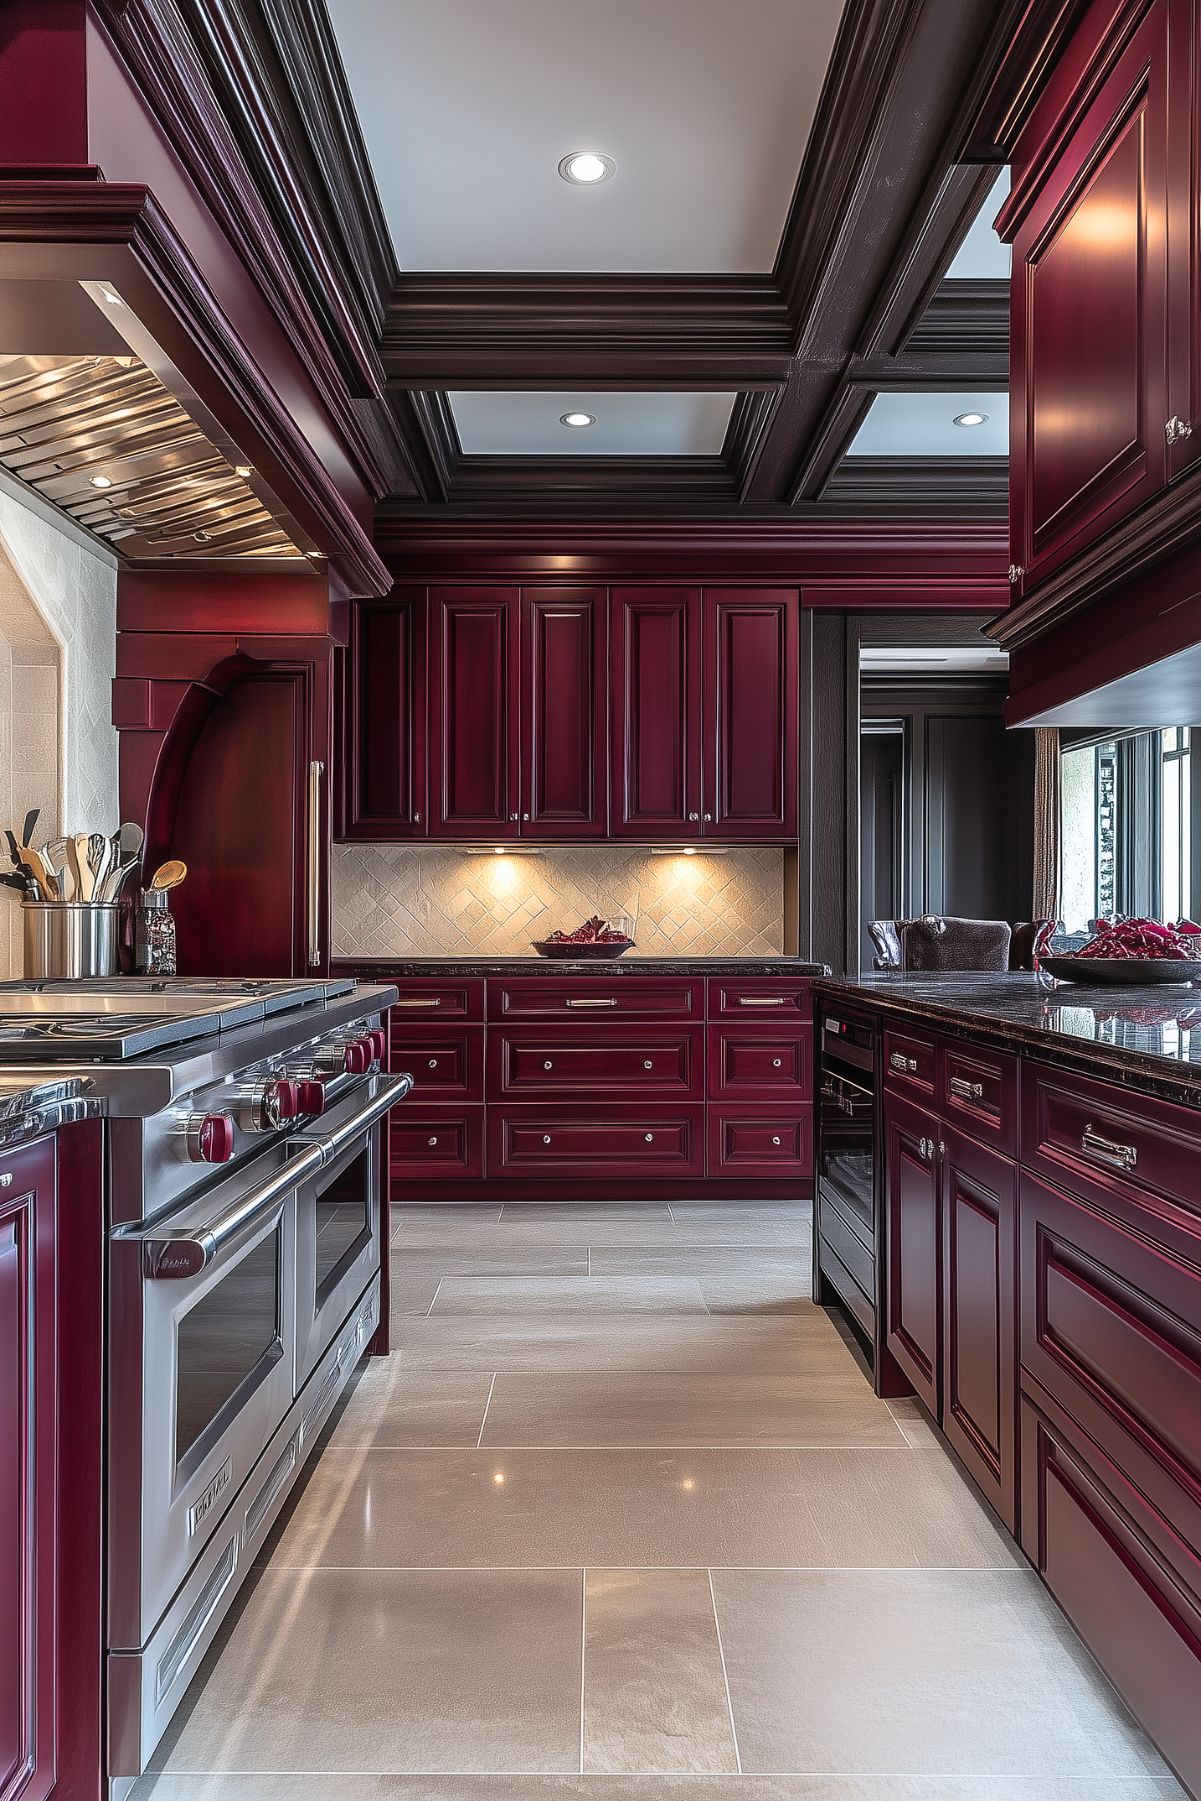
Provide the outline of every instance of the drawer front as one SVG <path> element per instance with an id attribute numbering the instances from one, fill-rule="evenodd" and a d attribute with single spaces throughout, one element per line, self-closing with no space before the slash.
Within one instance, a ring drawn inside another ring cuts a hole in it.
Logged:
<path id="1" fill-rule="evenodd" d="M 708 1109 L 708 1174 L 713 1177 L 735 1176 L 808 1179 L 812 1173 L 812 1109 L 808 1106 L 790 1106 L 786 1108 L 750 1107 L 720 1107 L 711 1103 Z"/>
<path id="2" fill-rule="evenodd" d="M 1195 1587 L 1181 1585 L 1156 1554 L 1153 1524 L 1137 1492 L 1064 1421 L 1047 1419 L 1026 1400 L 1022 1408 L 1022 1545 L 1054 1596 L 1131 1709 L 1192 1793 L 1201 1793 L 1201 1611 Z"/>
<path id="3" fill-rule="evenodd" d="M 394 1026 L 400 1028 L 412 1020 L 483 1022 L 484 1017 L 484 982 L 482 978 L 395 978 L 400 994 L 391 1014 Z"/>
<path id="4" fill-rule="evenodd" d="M 708 1034 L 709 1061 L 708 1090 L 711 1099 L 737 1101 L 781 1100 L 808 1101 L 812 1098 L 812 1041 L 810 1031 L 784 1032 L 771 1026 L 748 1024 L 744 1026 L 710 1026 Z"/>
<path id="5" fill-rule="evenodd" d="M 1020 1350 L 1022 1367 L 1140 1488 L 1185 1543 L 1201 1547 L 1201 1233 L 1190 1263 L 1076 1200 L 1023 1175 L 1020 1196 Z"/>
<path id="6" fill-rule="evenodd" d="M 1189 1257 L 1201 1226 L 1201 1110 L 1183 1108 L 1114 1085 L 1027 1061 L 1022 1074 L 1022 1162 L 1054 1182 L 1143 1230 L 1162 1235 L 1164 1242 Z"/>
<path id="7" fill-rule="evenodd" d="M 488 988 L 488 1015 L 492 1021 L 509 1022 L 560 1019 L 602 1020 L 616 1018 L 644 1018 L 701 1022 L 703 1018 L 703 995 L 701 982 L 634 975 L 622 978 L 587 978 L 531 977 L 489 981 Z"/>
<path id="8" fill-rule="evenodd" d="M 703 1108 L 596 1110 L 574 1107 L 526 1106 L 488 1109 L 488 1173 L 495 1178 L 517 1175 L 551 1178 L 573 1176 L 583 1179 L 622 1176 L 699 1176 L 703 1169 Z"/>
<path id="9" fill-rule="evenodd" d="M 393 1021 L 390 1037 L 389 1067 L 392 1072 L 407 1072 L 413 1076 L 415 1103 L 464 1101 L 483 1102 L 484 1028 L 476 1026 L 457 1028 L 411 1026 L 407 1020 Z"/>
<path id="10" fill-rule="evenodd" d="M 395 1185 L 398 1181 L 478 1178 L 484 1175 L 484 1108 L 417 1109 L 406 1104 L 392 1115 L 389 1130 L 389 1165 L 394 1182 L 392 1200 L 403 1200 L 403 1190 Z"/>
<path id="11" fill-rule="evenodd" d="M 936 1069 L 938 1100 L 943 1117 L 996 1149 L 1015 1156 L 1018 1142 L 1018 1057 L 944 1036 L 937 1042 Z"/>
<path id="12" fill-rule="evenodd" d="M 576 1097 L 597 1100 L 609 1095 L 644 1096 L 650 1098 L 702 1099 L 704 1048 L 701 1028 L 673 1029 L 580 1026 L 493 1028 L 488 1049 L 489 1101 Z"/>
<path id="13" fill-rule="evenodd" d="M 832 1249 L 867 1297 L 872 1298 L 876 1295 L 876 1274 L 874 1253 L 862 1240 L 837 1208 L 819 1188 L 817 1200 L 817 1222 L 820 1235 Z"/>
<path id="14" fill-rule="evenodd" d="M 934 1038 L 886 1027 L 884 1034 L 883 1063 L 886 1082 L 901 1089 L 929 1096 L 935 1093 L 935 1076 L 936 1054 Z"/>
<path id="15" fill-rule="evenodd" d="M 808 1020 L 812 1018 L 810 981 L 795 978 L 741 977 L 732 978 L 708 977 L 708 1006 L 710 1019 L 726 1018 Z"/>

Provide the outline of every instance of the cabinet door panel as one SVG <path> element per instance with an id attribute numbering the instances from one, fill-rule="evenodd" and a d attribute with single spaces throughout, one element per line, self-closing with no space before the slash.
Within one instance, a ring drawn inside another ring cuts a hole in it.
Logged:
<path id="1" fill-rule="evenodd" d="M 701 612 L 699 591 L 687 589 L 617 589 L 611 593 L 611 678 L 612 834 L 636 837 L 696 837 L 700 831 Z"/>
<path id="2" fill-rule="evenodd" d="M 1026 569 L 1026 586 L 1089 542 L 1161 487 L 1167 475 L 1166 418 L 1167 5 L 1153 7 L 1065 144 L 1015 241 L 1013 297 L 1014 401 L 1011 442 L 1015 560 Z"/>
<path id="3" fill-rule="evenodd" d="M 793 591 L 711 590 L 705 592 L 705 706 L 706 733 L 702 807 L 705 836 L 739 838 L 790 837 L 796 833 L 797 729 L 797 596 Z"/>
<path id="4" fill-rule="evenodd" d="M 519 619 L 515 589 L 434 589 L 430 590 L 431 714 L 433 831 L 446 837 L 511 836 L 517 831 L 519 807 L 518 670 Z"/>
<path id="5" fill-rule="evenodd" d="M 884 1100 L 886 1205 L 888 1230 L 887 1341 L 891 1351 L 934 1418 L 939 1416 L 940 1233 L 937 1156 L 938 1124 L 932 1115 L 891 1093 Z"/>
<path id="6" fill-rule="evenodd" d="M 943 1200 L 943 1430 L 997 1512 L 1012 1530 L 1016 1521 L 1016 1165 L 958 1132 L 945 1130 L 941 1169 Z"/>
<path id="7" fill-rule="evenodd" d="M 353 607 L 346 664 L 348 688 L 345 704 L 344 783 L 346 813 L 343 836 L 389 840 L 423 835 L 426 829 L 426 674 L 424 589 L 396 590 L 383 600 L 361 600 Z"/>
<path id="8" fill-rule="evenodd" d="M 522 766 L 524 771 L 521 831 L 540 837 L 603 836 L 607 829 L 607 730 L 605 673 L 606 601 L 603 590 L 551 589 L 524 591 L 522 617 L 524 681 Z"/>

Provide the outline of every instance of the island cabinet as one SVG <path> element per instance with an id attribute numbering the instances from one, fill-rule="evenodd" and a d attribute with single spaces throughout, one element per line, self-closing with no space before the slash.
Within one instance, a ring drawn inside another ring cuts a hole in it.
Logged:
<path id="1" fill-rule="evenodd" d="M 341 838 L 365 840 L 583 841 L 604 837 L 676 842 L 709 838 L 756 842 L 794 841 L 797 831 L 799 597 L 795 590 L 546 586 L 400 588 L 384 599 L 355 602 L 341 682 Z"/>

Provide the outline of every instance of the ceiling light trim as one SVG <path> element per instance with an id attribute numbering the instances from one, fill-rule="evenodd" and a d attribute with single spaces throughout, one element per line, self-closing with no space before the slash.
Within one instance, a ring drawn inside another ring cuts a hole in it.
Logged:
<path id="1" fill-rule="evenodd" d="M 616 172 L 616 163 L 612 157 L 595 150 L 577 149 L 566 154 L 558 163 L 558 171 L 563 180 L 572 186 L 590 188 L 598 187 L 609 181 Z"/>

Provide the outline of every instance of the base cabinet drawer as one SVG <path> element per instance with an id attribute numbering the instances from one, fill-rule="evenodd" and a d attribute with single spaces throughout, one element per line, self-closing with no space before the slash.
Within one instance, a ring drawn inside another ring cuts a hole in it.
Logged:
<path id="1" fill-rule="evenodd" d="M 565 1025 L 552 1027 L 492 1028 L 488 1048 L 489 1100 L 581 1099 L 628 1098 L 699 1100 L 703 1094 L 704 1042 L 700 1028 L 679 1028 L 666 1031 L 648 1027 Z"/>
<path id="2" fill-rule="evenodd" d="M 812 1043 L 809 1031 L 787 1032 L 758 1025 L 742 1027 L 718 1025 L 709 1027 L 709 1098 L 733 1101 L 809 1101 L 812 1097 Z"/>
<path id="3" fill-rule="evenodd" d="M 711 1103 L 708 1109 L 708 1175 L 716 1177 L 740 1176 L 773 1178 L 784 1177 L 809 1178 L 812 1173 L 812 1108 L 806 1105 L 783 1108 L 721 1107 Z"/>
<path id="4" fill-rule="evenodd" d="M 428 1109 L 406 1103 L 392 1114 L 389 1129 L 389 1165 L 394 1180 L 457 1180 L 484 1176 L 484 1108 Z M 394 1191 L 393 1200 L 403 1200 L 403 1192 Z"/>
<path id="5" fill-rule="evenodd" d="M 1088 1450 L 1089 1441 L 1062 1421 L 1051 1422 L 1026 1398 L 1022 1405 L 1022 1546 L 1062 1608 L 1121 1695 L 1192 1793 L 1201 1793 L 1201 1606 L 1195 1589 L 1178 1582 L 1155 1551 L 1140 1495 L 1114 1468 Z"/>
<path id="6" fill-rule="evenodd" d="M 918 1034 L 887 1027 L 884 1033 L 883 1062 L 886 1083 L 931 1098 L 935 1092 L 936 1049 L 934 1039 Z"/>
<path id="7" fill-rule="evenodd" d="M 402 977 L 395 980 L 400 994 L 390 1013 L 392 1028 L 401 1031 L 413 1020 L 482 1022 L 484 1017 L 484 980 L 480 978 Z"/>
<path id="8" fill-rule="evenodd" d="M 488 1012 L 490 1020 L 501 1022 L 548 1019 L 581 1021 L 632 1018 L 693 1020 L 700 1024 L 704 1018 L 702 982 L 671 978 L 658 978 L 633 974 L 623 978 L 538 976 L 489 981 L 488 988 Z"/>
<path id="9" fill-rule="evenodd" d="M 708 1017 L 713 1020 L 730 1018 L 744 1020 L 785 1021 L 792 1027 L 800 1020 L 809 1021 L 812 1016 L 811 987 L 807 980 L 765 977 L 740 976 L 731 978 L 708 977 Z"/>
<path id="10" fill-rule="evenodd" d="M 1018 1059 L 1015 1055 L 944 1036 L 939 1040 L 936 1057 L 937 1103 L 942 1118 L 1008 1155 L 1016 1155 L 1018 1140 Z"/>
<path id="11" fill-rule="evenodd" d="M 478 1026 L 455 1028 L 413 1026 L 406 1021 L 400 1026 L 394 1021 L 391 1029 L 389 1067 L 392 1072 L 412 1074 L 414 1103 L 466 1101 L 479 1102 L 483 1101 L 484 1029 Z"/>
<path id="12" fill-rule="evenodd" d="M 607 1110 L 576 1107 L 517 1106 L 488 1108 L 488 1174 L 496 1178 L 517 1175 L 556 1177 L 571 1174 L 585 1179 L 592 1176 L 700 1176 L 704 1166 L 703 1107 Z"/>

